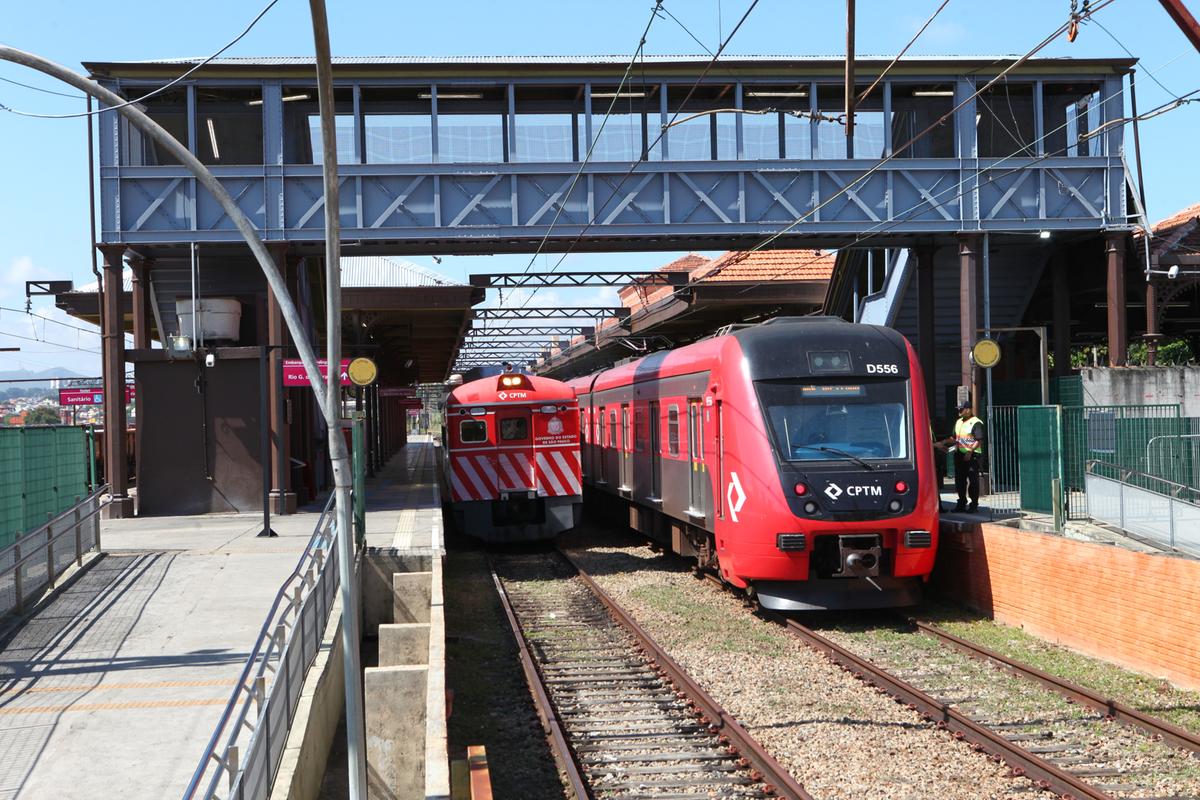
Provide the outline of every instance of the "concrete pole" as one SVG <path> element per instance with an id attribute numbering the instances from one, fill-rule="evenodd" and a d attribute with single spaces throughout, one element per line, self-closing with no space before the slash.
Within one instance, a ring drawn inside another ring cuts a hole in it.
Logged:
<path id="1" fill-rule="evenodd" d="M 1152 280 L 1148 280 L 1146 284 L 1146 320 L 1147 366 L 1155 366 L 1158 343 L 1160 336 L 1158 326 L 1158 298 L 1156 286 Z"/>
<path id="2" fill-rule="evenodd" d="M 960 282 L 960 386 L 964 387 L 969 394 L 968 400 L 972 403 L 972 408 L 977 410 L 975 369 L 971 356 L 971 351 L 977 337 L 978 321 L 977 295 L 978 289 L 977 279 L 980 244 L 980 234 L 959 234 Z"/>
<path id="3" fill-rule="evenodd" d="M 103 416 L 105 429 L 105 473 L 113 500 L 106 512 L 109 518 L 121 518 L 133 515 L 132 499 L 128 496 L 128 464 L 126 440 L 127 419 L 124 392 L 125 359 L 123 326 L 124 320 L 123 307 L 124 297 L 122 280 L 124 245 L 102 246 L 104 287 L 104 327 L 102 331 L 102 355 L 107 382 L 104 388 Z"/>
<path id="4" fill-rule="evenodd" d="M 327 401 L 335 392 L 326 393 L 327 384 L 337 385 L 337 360 L 328 381 L 321 377 L 314 351 L 283 279 L 255 228 L 217 178 L 183 145 L 133 104 L 102 86 L 54 62 L 24 51 L 0 45 L 0 59 L 25 66 L 59 79 L 106 104 L 177 159 L 213 197 L 243 236 L 266 278 L 271 291 L 276 298 L 305 368 L 317 402 L 327 421 L 335 480 L 339 493 L 339 530 L 349 531 L 349 477 L 348 450 L 338 425 L 338 406 Z M 362 745 L 361 687 L 357 672 L 347 670 L 346 693 L 357 698 L 358 730 L 348 729 L 348 739 L 356 740 L 357 748 L 351 746 L 349 756 L 353 762 L 357 753 L 359 766 L 351 770 L 352 781 L 351 800 L 365 799 L 365 763 Z M 354 641 L 353 647 L 345 647 L 347 662 L 352 659 L 357 670 L 358 655 L 356 605 L 352 587 L 346 573 L 353 575 L 348 558 L 342 559 L 341 572 L 344 609 L 343 642 Z M 337 300 L 332 316 L 340 316 L 340 282 L 334 281 Z M 194 794 L 200 776 L 194 776 L 186 795 Z M 348 549 L 351 536 L 339 536 L 340 545 Z M 213 753 L 219 731 L 215 731 L 207 751 Z M 335 177 L 334 194 L 327 204 L 337 209 Z M 323 5 L 320 10 L 320 27 L 326 29 Z M 115 379 L 123 379 L 123 364 L 119 364 Z M 326 34 L 324 51 L 328 65 L 328 42 Z M 317 38 L 318 21 L 314 18 L 314 37 Z M 332 111 L 331 92 L 326 93 Z M 115 324 L 121 324 L 119 314 Z"/>
<path id="5" fill-rule="evenodd" d="M 326 413 L 329 429 L 331 458 L 336 492 L 339 564 L 343 613 L 343 651 L 345 678 L 345 711 L 347 731 L 348 800 L 367 800 L 365 727 L 359 629 L 360 623 L 351 519 L 352 472 L 347 445 L 342 432 L 340 364 L 341 358 L 340 213 L 332 68 L 325 0 L 309 0 L 316 62 L 323 151 L 325 234 L 327 353 L 329 379 L 326 384 Z"/>
<path id="6" fill-rule="evenodd" d="M 1105 234 L 1105 247 L 1107 267 L 1107 327 L 1109 362 L 1110 367 L 1126 366 L 1127 361 L 1127 331 L 1125 277 L 1125 259 L 1127 234 L 1123 232 L 1114 232 Z"/>

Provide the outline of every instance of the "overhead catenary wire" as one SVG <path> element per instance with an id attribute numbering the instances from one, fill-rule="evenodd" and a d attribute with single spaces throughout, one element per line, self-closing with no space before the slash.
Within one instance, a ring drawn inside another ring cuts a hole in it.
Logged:
<path id="1" fill-rule="evenodd" d="M 6 77 L 0 76 L 0 81 L 35 91 L 51 95 L 74 99 L 84 99 L 84 95 L 61 92 L 43 88 L 11 79 Z"/>
<path id="2" fill-rule="evenodd" d="M 936 18 L 947 6 L 950 0 L 943 0 L 936 10 L 932 13 L 909 41 L 866 89 L 860 93 L 855 102 L 857 104 L 863 102 L 890 71 L 908 51 L 917 40 L 933 22 Z"/>
<path id="3" fill-rule="evenodd" d="M 119 104 L 83 112 L 60 114 L 48 114 L 31 112 L 15 109 L 0 102 L 0 109 L 19 116 L 42 119 L 68 119 L 89 117 L 127 106 L 136 105 L 177 85 L 240 42 L 280 0 L 270 0 L 238 35 L 219 49 L 167 83 L 135 99 L 128 100 Z"/>
<path id="4" fill-rule="evenodd" d="M 554 272 L 573 251 L 587 231 L 593 227 L 596 219 L 619 194 L 621 188 L 665 136 L 667 130 L 678 118 L 681 112 L 734 37 L 758 5 L 761 0 L 751 0 L 749 5 L 729 34 L 720 44 L 691 86 L 670 121 L 662 127 L 654 141 L 648 144 L 637 159 L 632 162 L 629 168 L 622 176 L 605 202 L 584 225 L 565 251 L 549 271 Z M 528 303 L 537 292 L 536 287 L 526 299 L 524 304 Z M 549 237 L 549 229 L 542 243 Z"/>

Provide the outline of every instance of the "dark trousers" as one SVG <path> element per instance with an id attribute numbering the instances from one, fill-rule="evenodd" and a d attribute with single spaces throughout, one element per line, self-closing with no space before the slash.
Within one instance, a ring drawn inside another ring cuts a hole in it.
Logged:
<path id="1" fill-rule="evenodd" d="M 980 466 L 980 457 L 977 455 L 968 459 L 956 449 L 954 455 L 955 481 L 959 505 L 966 504 L 968 495 L 972 504 L 977 504 L 979 496 Z"/>

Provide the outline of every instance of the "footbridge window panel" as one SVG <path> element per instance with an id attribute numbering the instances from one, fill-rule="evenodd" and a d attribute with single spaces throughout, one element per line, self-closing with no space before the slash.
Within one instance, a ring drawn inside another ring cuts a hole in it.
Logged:
<path id="1" fill-rule="evenodd" d="M 845 102 L 844 88 L 840 85 L 822 84 L 816 87 L 817 97 L 814 127 L 815 149 L 815 157 L 819 159 L 843 159 L 847 157 L 846 127 L 844 122 Z"/>
<path id="2" fill-rule="evenodd" d="M 1044 134 L 1044 150 L 1047 155 L 1054 157 L 1102 156 L 1103 136 L 1089 136 L 1090 132 L 1098 130 L 1102 122 L 1101 111 L 1101 87 L 1099 83 L 1084 82 L 1066 83 L 1047 83 L 1042 86 L 1042 111 Z"/>
<path id="3" fill-rule="evenodd" d="M 433 162 L 433 135 L 431 91 L 429 87 L 364 87 L 361 92 L 366 164 L 428 164 Z"/>
<path id="4" fill-rule="evenodd" d="M 316 86 L 284 86 L 282 93 L 284 116 L 284 152 L 285 162 L 291 164 L 323 164 L 323 151 L 319 105 Z M 352 164 L 358 161 L 355 143 L 355 125 L 352 90 L 348 88 L 339 88 L 334 90 L 335 110 L 335 138 L 338 164 Z"/>
<path id="5" fill-rule="evenodd" d="M 623 88 L 615 86 L 593 87 L 591 94 L 591 126 L 593 141 L 591 162 L 619 162 L 627 164 L 641 159 L 647 145 L 647 114 L 652 112 L 656 120 L 659 115 L 658 110 L 657 87 L 627 86 Z"/>
<path id="6" fill-rule="evenodd" d="M 737 97 L 734 85 L 719 84 L 695 86 L 687 85 L 669 86 L 667 92 L 669 128 L 667 132 L 669 159 L 679 161 L 694 161 L 719 159 L 728 160 L 737 159 Z"/>
<path id="7" fill-rule="evenodd" d="M 853 157 L 858 158 L 878 159 L 885 156 L 888 143 L 888 122 L 884 104 L 884 86 L 881 82 L 863 97 L 869 85 L 855 86 L 855 94 L 858 99 L 855 106 L 855 120 L 853 142 Z"/>
<path id="8" fill-rule="evenodd" d="M 499 87 L 467 88 L 448 86 L 438 88 L 437 111 L 437 136 L 439 161 L 445 163 L 499 163 L 507 161 L 506 109 L 507 105 L 506 89 Z"/>
<path id="9" fill-rule="evenodd" d="M 745 159 L 760 160 L 781 158 L 796 159 L 811 159 L 812 151 L 811 143 L 810 86 L 806 83 L 801 85 L 748 85 L 743 88 L 743 151 Z"/>
<path id="10" fill-rule="evenodd" d="M 187 90 L 183 87 L 165 91 L 144 100 L 141 104 L 148 116 L 184 145 L 188 145 Z M 124 117 L 120 117 L 120 163 L 124 166 L 146 166 L 175 165 L 181 163 L 164 148 L 131 124 Z M 139 89 L 135 94 L 144 94 L 146 89 Z"/>
<path id="11" fill-rule="evenodd" d="M 955 158 L 954 120 L 951 114 L 954 107 L 954 87 L 952 83 L 924 84 L 892 83 L 891 88 L 891 105 L 892 115 L 891 126 L 892 148 L 897 158 Z"/>
<path id="12" fill-rule="evenodd" d="M 196 104 L 197 156 L 205 165 L 254 165 L 264 163 L 263 95 L 260 87 L 236 88 L 198 86 L 196 90 Z"/>
<path id="13" fill-rule="evenodd" d="M 977 102 L 977 143 L 978 155 L 983 158 L 1036 157 L 1038 153 L 1035 106 L 1035 84 L 1001 81 L 978 95 Z"/>
<path id="14" fill-rule="evenodd" d="M 515 116 L 513 122 L 515 133 L 513 160 L 523 162 L 569 162 L 577 160 L 584 108 L 582 86 L 547 87 L 516 87 L 514 91 Z"/>

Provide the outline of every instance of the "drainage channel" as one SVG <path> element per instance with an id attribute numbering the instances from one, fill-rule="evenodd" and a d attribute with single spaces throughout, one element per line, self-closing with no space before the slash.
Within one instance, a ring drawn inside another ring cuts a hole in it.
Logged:
<path id="1" fill-rule="evenodd" d="M 550 553 L 492 556 L 493 578 L 520 651 L 520 656 L 538 712 L 571 790 L 579 800 L 696 800 L 713 797 L 812 800 L 802 787 L 604 592 L 563 553 Z"/>

